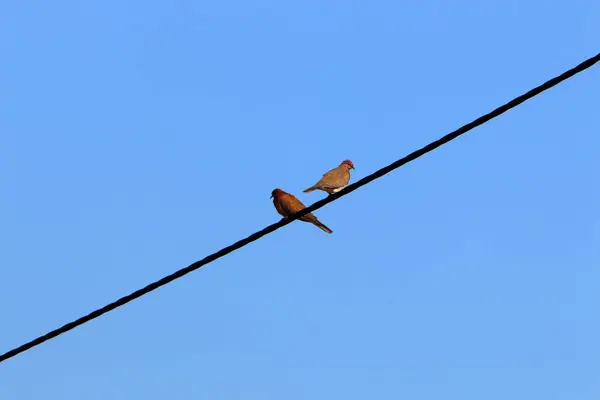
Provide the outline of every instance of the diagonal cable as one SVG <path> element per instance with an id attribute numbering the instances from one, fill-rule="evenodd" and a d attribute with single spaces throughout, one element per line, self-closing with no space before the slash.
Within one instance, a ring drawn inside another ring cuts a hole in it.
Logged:
<path id="1" fill-rule="evenodd" d="M 560 75 L 555 77 L 488 113 L 433 142 L 386 166 L 350 185 L 344 189 L 317 202 L 286 219 L 270 225 L 192 264 L 154 282 L 86 315 L 64 325 L 0 355 L 0 363 L 56 337 L 105 314 L 194 271 L 236 250 L 245 246 L 311 212 L 316 210 L 414 160 L 426 154 L 515 107 L 596 64 L 600 59 L 599 53 Z"/>

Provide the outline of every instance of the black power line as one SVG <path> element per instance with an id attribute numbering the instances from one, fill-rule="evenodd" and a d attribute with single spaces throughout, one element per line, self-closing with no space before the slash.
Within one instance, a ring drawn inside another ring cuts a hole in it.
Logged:
<path id="1" fill-rule="evenodd" d="M 388 165 L 352 184 L 340 191 L 316 202 L 285 220 L 281 220 L 198 261 L 113 302 L 63 326 L 45 334 L 5 353 L 0 356 L 0 362 L 4 361 L 69 331 L 148 293 L 208 264 L 290 223 L 308 213 L 312 212 L 341 197 L 426 154 L 515 107 L 548 89 L 591 67 L 600 60 L 600 53 L 560 75 L 542 84 L 522 95 L 433 142 Z"/>

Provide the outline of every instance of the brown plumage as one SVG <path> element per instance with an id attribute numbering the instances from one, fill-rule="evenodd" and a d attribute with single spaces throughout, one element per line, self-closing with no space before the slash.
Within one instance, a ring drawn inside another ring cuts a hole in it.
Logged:
<path id="1" fill-rule="evenodd" d="M 304 204 L 293 195 L 280 189 L 276 189 L 272 191 L 273 203 L 278 213 L 287 219 L 291 215 L 305 208 Z M 319 221 L 311 212 L 298 219 L 302 221 L 312 223 L 324 231 L 331 234 L 332 230 Z"/>
<path id="2" fill-rule="evenodd" d="M 350 180 L 350 169 L 354 169 L 354 164 L 349 160 L 344 160 L 339 166 L 325 173 L 317 183 L 311 187 L 303 191 L 305 193 L 311 192 L 315 190 L 321 190 L 326 192 L 331 195 L 341 190 L 347 186 Z"/>

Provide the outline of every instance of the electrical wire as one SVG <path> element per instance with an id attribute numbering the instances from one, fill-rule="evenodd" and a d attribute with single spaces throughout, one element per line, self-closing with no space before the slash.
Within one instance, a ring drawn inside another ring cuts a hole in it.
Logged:
<path id="1" fill-rule="evenodd" d="M 92 312 L 6 352 L 0 356 L 1 363 L 15 356 L 84 324 L 151 292 L 208 264 L 232 252 L 245 246 L 309 213 L 314 211 L 340 198 L 408 163 L 434 150 L 530 99 L 596 64 L 600 59 L 599 53 L 560 75 L 553 78 L 505 104 L 431 143 L 386 166 L 350 185 L 338 192 L 318 201 L 286 219 L 270 225 L 192 264 L 154 282 Z"/>

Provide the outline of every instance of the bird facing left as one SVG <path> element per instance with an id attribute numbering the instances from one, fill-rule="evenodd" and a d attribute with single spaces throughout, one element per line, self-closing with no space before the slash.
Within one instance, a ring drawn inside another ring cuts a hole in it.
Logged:
<path id="1" fill-rule="evenodd" d="M 304 204 L 293 195 L 278 188 L 272 191 L 271 198 L 273 198 L 273 203 L 278 213 L 285 219 L 305 208 Z M 311 223 L 329 234 L 333 231 L 317 219 L 311 212 L 299 218 L 299 220 Z"/>

